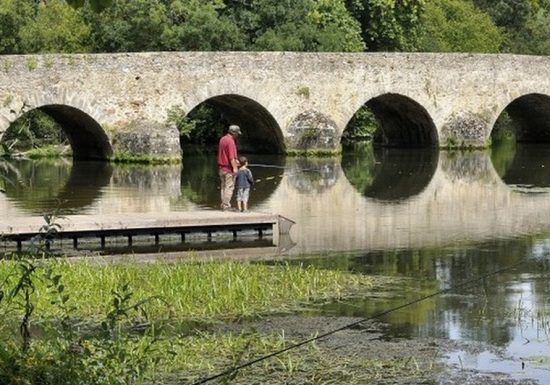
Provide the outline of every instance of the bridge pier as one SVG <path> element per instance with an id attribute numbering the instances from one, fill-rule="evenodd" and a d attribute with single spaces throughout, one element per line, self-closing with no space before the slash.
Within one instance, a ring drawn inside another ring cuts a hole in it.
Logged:
<path id="1" fill-rule="evenodd" d="M 328 117 L 314 110 L 310 110 L 300 114 L 293 119 L 287 130 L 288 134 L 285 138 L 286 152 L 291 154 L 295 153 L 300 154 L 329 154 L 341 152 L 339 131 L 336 123 Z"/>
<path id="2" fill-rule="evenodd" d="M 492 127 L 489 122 L 490 118 L 488 114 L 474 113 L 467 111 L 461 111 L 450 116 L 443 125 L 440 132 L 439 145 L 442 148 L 485 148 L 490 146 L 491 142 L 491 133 Z"/>
<path id="3" fill-rule="evenodd" d="M 112 134 L 111 139 L 113 150 L 113 154 L 110 160 L 125 162 L 125 161 L 155 163 L 176 163 L 181 161 L 181 150 L 178 130 L 174 127 L 160 123 L 142 119 L 136 120 Z"/>

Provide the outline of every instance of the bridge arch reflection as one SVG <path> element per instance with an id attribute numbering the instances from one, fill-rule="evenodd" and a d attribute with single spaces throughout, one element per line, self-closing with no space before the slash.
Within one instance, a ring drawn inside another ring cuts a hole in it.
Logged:
<path id="1" fill-rule="evenodd" d="M 496 170 L 503 183 L 513 190 L 524 193 L 531 192 L 550 192 L 550 147 L 546 144 L 530 144 L 519 143 L 512 146 L 496 147 L 492 149 L 491 154 L 492 160 Z"/>
<path id="2" fill-rule="evenodd" d="M 402 201 L 413 197 L 421 193 L 428 186 L 436 171 L 438 163 L 438 154 L 437 150 L 375 148 L 368 146 L 360 155 L 345 153 L 342 159 L 342 169 L 350 183 L 359 193 L 366 197 L 382 201 Z"/>
<path id="3" fill-rule="evenodd" d="M 42 214 L 56 210 L 63 215 L 82 213 L 95 202 L 99 200 L 103 193 L 103 188 L 109 184 L 113 171 L 111 164 L 104 162 L 72 162 L 65 160 L 58 160 L 54 161 L 48 160 L 36 161 L 24 160 L 9 161 L 10 167 L 6 168 L 5 179 L 5 195 L 30 214 Z"/>

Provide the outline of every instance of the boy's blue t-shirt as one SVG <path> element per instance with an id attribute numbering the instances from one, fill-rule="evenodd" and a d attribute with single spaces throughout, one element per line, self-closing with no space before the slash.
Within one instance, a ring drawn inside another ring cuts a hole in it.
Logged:
<path id="1" fill-rule="evenodd" d="M 235 183 L 237 188 L 248 188 L 254 183 L 251 171 L 250 170 L 245 168 L 240 168 L 242 169 L 239 169 L 236 175 L 236 179 Z"/>

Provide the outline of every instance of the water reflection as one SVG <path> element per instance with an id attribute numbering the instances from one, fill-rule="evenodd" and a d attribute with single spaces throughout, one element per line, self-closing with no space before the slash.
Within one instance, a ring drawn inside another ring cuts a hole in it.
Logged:
<path id="1" fill-rule="evenodd" d="M 5 179 L 5 195 L 30 214 L 41 214 L 57 209 L 61 210 L 63 214 L 72 214 L 81 213 L 101 197 L 102 190 L 110 181 L 113 171 L 110 164 L 103 162 L 78 162 L 73 165 L 70 160 L 62 159 L 58 160 L 44 160 L 40 161 L 18 160 L 11 162 L 4 175 Z"/>
<path id="2" fill-rule="evenodd" d="M 285 173 L 289 182 L 289 186 L 299 193 L 309 195 L 315 195 L 323 192 L 331 188 L 336 184 L 340 177 L 341 169 L 339 165 L 339 159 L 335 158 L 322 159 L 312 158 L 293 158 L 288 161 L 287 169 Z"/>
<path id="3" fill-rule="evenodd" d="M 215 156 L 209 155 L 197 156 L 190 156 L 185 158 L 181 172 L 181 197 L 203 208 L 218 208 L 220 200 L 219 179 Z M 249 202 L 249 207 L 253 207 L 258 205 L 267 200 L 271 194 L 275 191 L 280 181 L 285 169 L 285 158 L 277 155 L 252 155 L 248 157 L 249 165 L 256 183 L 253 187 Z"/>
<path id="4" fill-rule="evenodd" d="M 322 306 L 318 311 L 324 314 L 341 315 L 369 318 L 396 309 L 378 318 L 387 324 L 385 338 L 437 337 L 454 340 L 474 341 L 503 349 L 505 358 L 492 355 L 494 363 L 472 368 L 493 371 L 505 362 L 515 362 L 517 368 L 522 361 L 533 361 L 549 355 L 550 327 L 547 304 L 550 293 L 548 282 L 550 275 L 550 233 L 539 237 L 528 237 L 511 240 L 502 240 L 473 244 L 469 247 L 412 249 L 400 251 L 373 252 L 364 254 L 332 255 L 328 258 L 296 260 L 292 262 L 332 269 L 344 270 L 384 277 L 379 287 L 364 297 Z M 487 353 L 481 349 L 476 354 L 469 352 L 470 358 L 480 364 Z M 540 378 L 541 373 L 535 369 L 524 371 L 522 375 Z M 445 289 L 441 295 L 431 295 Z M 403 307 L 407 302 L 413 305 Z"/>
<path id="5" fill-rule="evenodd" d="M 550 187 L 550 146 L 546 145 L 528 144 L 521 144 L 512 150 L 499 147 L 494 150 L 493 158 L 500 159 L 507 155 L 509 160 L 506 162 L 506 166 L 499 170 L 499 175 L 506 184 L 519 191 L 527 191 L 525 190 L 550 192 L 547 188 Z M 501 155 L 503 151 L 505 155 Z"/>
<path id="6" fill-rule="evenodd" d="M 421 193 L 430 182 L 437 167 L 438 155 L 436 150 L 416 149 L 403 149 L 373 148 L 368 146 L 358 153 L 345 153 L 342 159 L 342 168 L 350 183 L 361 193 L 367 197 L 387 201 L 397 201 L 410 198 Z"/>
<path id="7" fill-rule="evenodd" d="M 341 158 L 324 158 L 318 159 L 251 156 L 251 168 L 257 181 L 250 194 L 250 209 L 258 211 L 277 213 L 296 221 L 291 237 L 297 244 L 290 250 L 293 254 L 364 250 L 389 250 L 439 246 L 521 236 L 550 229 L 550 194 L 539 192 L 547 184 L 544 172 L 533 174 L 530 184 L 539 186 L 538 190 L 524 189 L 519 192 L 505 183 L 514 175 L 515 165 L 526 164 L 522 159 L 530 159 L 527 151 L 501 158 L 496 169 L 507 172 L 503 181 L 495 169 L 494 156 L 486 151 L 446 152 L 387 150 L 380 152 L 374 151 L 345 155 Z M 213 209 L 219 205 L 219 186 L 214 154 L 185 158 L 183 165 L 145 166 L 112 165 L 104 163 L 18 161 L 11 163 L 6 175 L 11 182 L 5 184 L 5 193 L 0 193 L 0 212 L 5 216 L 39 215 L 61 208 L 61 214 L 148 213 Z"/>

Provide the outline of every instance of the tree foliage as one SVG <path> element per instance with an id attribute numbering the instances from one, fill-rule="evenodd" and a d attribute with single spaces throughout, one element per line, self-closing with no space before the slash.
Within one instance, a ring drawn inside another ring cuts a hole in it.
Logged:
<path id="1" fill-rule="evenodd" d="M 499 51 L 503 41 L 503 37 L 498 27 L 494 24 L 489 15 L 474 6 L 473 2 L 461 0 L 440 0 L 436 2 L 429 2 L 422 17 L 421 35 L 419 41 L 419 49 L 423 51 L 442 52 L 481 52 L 494 53 Z"/>
<path id="2" fill-rule="evenodd" d="M 39 3 L 36 7 L 33 22 L 27 23 L 20 28 L 19 35 L 23 52 L 49 52 L 53 53 L 60 52 L 66 53 L 83 52 L 88 52 L 90 49 L 90 28 L 73 8 L 69 7 L 61 0 L 50 0 L 47 4 Z"/>
<path id="3" fill-rule="evenodd" d="M 419 32 L 420 22 L 420 16 L 422 15 L 425 5 L 431 2 L 424 0 L 346 0 L 347 6 L 351 13 L 361 25 L 362 35 L 364 41 L 369 51 L 412 51 L 416 50 L 416 45 Z"/>

